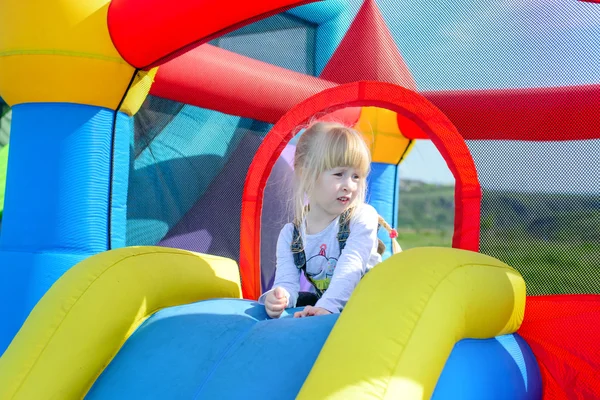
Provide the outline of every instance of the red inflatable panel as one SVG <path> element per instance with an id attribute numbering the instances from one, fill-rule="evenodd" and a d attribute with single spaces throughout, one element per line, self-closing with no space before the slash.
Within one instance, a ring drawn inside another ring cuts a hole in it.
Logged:
<path id="1" fill-rule="evenodd" d="M 600 139 L 600 85 L 583 85 L 547 88 L 507 89 L 424 92 L 420 93 L 439 108 L 454 124 L 465 139 L 552 141 L 592 139 Z"/>
<path id="2" fill-rule="evenodd" d="M 254 1 L 192 0 L 111 0 L 108 12 L 108 28 L 114 45 L 124 59 L 135 67 L 143 69 L 159 64 L 184 52 L 190 48 L 248 24 L 297 6 L 313 2 L 316 0 L 266 0 Z"/>
<path id="3" fill-rule="evenodd" d="M 346 107 L 327 114 L 317 119 L 321 121 L 334 122 L 342 123 L 347 126 L 352 127 L 356 125 L 360 118 L 362 110 L 362 107 Z"/>
<path id="4" fill-rule="evenodd" d="M 524 320 L 518 332 L 528 343 L 536 357 L 541 370 L 544 390 L 544 400 L 570 399 L 600 399 L 600 295 L 556 295 L 554 296 L 528 296 L 527 300 Z"/>
<path id="5" fill-rule="evenodd" d="M 325 67 L 320 76 L 324 79 L 340 83 L 346 83 L 363 80 L 380 81 L 396 84 L 416 91 L 416 84 L 374 0 L 365 0 L 345 36 Z"/>
<path id="6" fill-rule="evenodd" d="M 334 83 L 249 58 L 208 44 L 204 44 L 166 63 L 159 68 L 155 81 L 150 90 L 150 94 L 188 104 L 219 111 L 228 114 L 274 123 L 284 114 L 296 104 L 322 90 L 335 86 Z"/>

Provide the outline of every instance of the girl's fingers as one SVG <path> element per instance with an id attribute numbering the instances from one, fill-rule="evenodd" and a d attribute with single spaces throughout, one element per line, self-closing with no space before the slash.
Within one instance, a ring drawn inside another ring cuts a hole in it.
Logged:
<path id="1" fill-rule="evenodd" d="M 295 319 L 296 318 L 300 318 L 309 316 L 313 316 L 326 315 L 331 314 L 331 312 L 325 309 L 318 307 L 307 306 L 301 311 L 299 311 L 294 314 Z"/>
<path id="2" fill-rule="evenodd" d="M 284 309 L 287 303 L 287 302 L 285 298 L 283 299 L 273 299 L 267 298 L 265 301 L 265 306 L 275 307 L 276 305 L 277 307 L 282 306 Z"/>
<path id="3" fill-rule="evenodd" d="M 266 310 L 267 314 L 270 318 L 279 318 L 282 313 L 281 311 L 272 311 L 267 308 Z"/>
<path id="4" fill-rule="evenodd" d="M 311 315 L 311 310 L 314 308 L 311 306 L 306 306 L 303 310 L 296 312 L 294 315 L 295 318 L 300 318 L 305 317 Z"/>
<path id="5" fill-rule="evenodd" d="M 281 311 L 285 309 L 285 305 L 283 304 L 266 304 L 266 307 L 273 311 Z"/>
<path id="6" fill-rule="evenodd" d="M 281 287 L 276 287 L 273 292 L 274 296 L 279 299 L 284 299 L 285 297 L 285 292 L 283 288 Z"/>

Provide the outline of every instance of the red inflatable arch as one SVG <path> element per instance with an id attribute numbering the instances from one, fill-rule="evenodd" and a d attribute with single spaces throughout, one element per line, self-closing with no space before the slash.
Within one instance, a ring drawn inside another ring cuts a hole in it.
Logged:
<path id="1" fill-rule="evenodd" d="M 452 247 L 478 251 L 479 247 L 479 232 L 481 191 L 474 163 L 466 144 L 449 119 L 437 108 L 422 96 L 408 89 L 388 83 L 364 81 L 341 85 L 327 89 L 297 104 L 281 118 L 267 135 L 254 158 L 247 174 L 242 200 L 240 246 L 240 268 L 244 298 L 256 299 L 261 295 L 260 262 L 260 238 L 263 192 L 273 166 L 287 144 L 292 138 L 298 127 L 306 123 L 317 114 L 332 112 L 345 107 L 374 106 L 388 109 L 400 114 L 399 122 L 405 120 L 414 132 L 415 128 L 421 131 L 419 136 L 429 138 L 437 147 L 455 178 L 455 227 Z"/>

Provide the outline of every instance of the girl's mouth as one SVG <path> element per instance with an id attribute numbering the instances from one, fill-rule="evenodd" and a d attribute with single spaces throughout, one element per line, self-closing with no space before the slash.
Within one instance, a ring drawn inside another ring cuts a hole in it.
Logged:
<path id="1" fill-rule="evenodd" d="M 338 197 L 337 200 L 341 202 L 341 203 L 345 205 L 349 202 L 349 198 L 345 196 L 341 196 L 343 197 Z"/>

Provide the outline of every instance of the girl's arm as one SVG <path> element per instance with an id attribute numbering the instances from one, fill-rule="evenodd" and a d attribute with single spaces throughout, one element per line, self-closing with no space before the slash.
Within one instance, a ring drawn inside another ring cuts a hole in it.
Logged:
<path id="1" fill-rule="evenodd" d="M 339 313 L 347 303 L 354 289 L 366 271 L 368 261 L 377 245 L 378 214 L 372 206 L 365 204 L 357 212 L 350 223 L 350 233 L 344 249 L 336 265 L 329 287 L 315 306 L 323 308 L 333 313 Z"/>
<path id="2" fill-rule="evenodd" d="M 276 257 L 277 257 L 275 277 L 273 288 L 259 297 L 259 303 L 263 304 L 268 293 L 278 286 L 283 288 L 288 299 L 287 307 L 295 307 L 300 287 L 300 275 L 301 271 L 296 267 L 290 247 L 293 234 L 293 224 L 286 224 L 280 233 L 277 244 Z"/>

